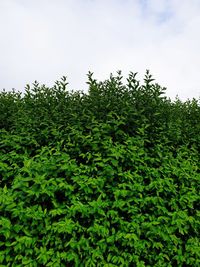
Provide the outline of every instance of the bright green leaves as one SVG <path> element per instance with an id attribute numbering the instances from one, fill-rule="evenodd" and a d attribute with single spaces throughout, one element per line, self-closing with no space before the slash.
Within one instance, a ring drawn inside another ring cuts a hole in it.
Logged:
<path id="1" fill-rule="evenodd" d="M 53 223 L 52 226 L 52 230 L 53 232 L 64 233 L 70 233 L 70 234 L 74 231 L 76 230 L 76 226 L 74 222 L 70 219 L 65 218 L 65 220 Z"/>
<path id="2" fill-rule="evenodd" d="M 17 265 L 37 266 L 34 264 L 42 264 L 46 266 L 64 266 L 68 264 L 75 266 L 129 266 L 162 265 L 167 266 L 181 264 L 186 264 L 196 266 L 199 260 L 199 217 L 198 206 L 199 200 L 197 162 L 195 151 L 191 152 L 185 148 L 178 151 L 175 157 L 159 144 L 153 154 L 148 152 L 138 138 L 128 137 L 126 142 L 118 143 L 106 138 L 102 141 L 98 152 L 90 150 L 82 153 L 82 159 L 89 160 L 78 164 L 71 156 L 57 147 L 53 149 L 44 148 L 33 158 L 24 157 L 21 168 L 17 167 L 17 173 L 9 187 L 5 186 L 1 188 L 0 200 L 2 216 L 0 222 L 2 240 L 0 244 L 2 250 L 0 258 L 2 264 L 12 262 Z M 2 171 L 9 166 L 4 162 L 1 166 Z M 159 167 L 155 166 L 155 162 L 160 162 Z M 20 258 L 21 254 L 26 255 Z"/>
<path id="3" fill-rule="evenodd" d="M 2 217 L 0 217 L 0 231 L 1 235 L 2 235 L 7 239 L 9 239 L 11 232 L 11 225 L 12 227 L 10 220 L 6 218 Z"/>

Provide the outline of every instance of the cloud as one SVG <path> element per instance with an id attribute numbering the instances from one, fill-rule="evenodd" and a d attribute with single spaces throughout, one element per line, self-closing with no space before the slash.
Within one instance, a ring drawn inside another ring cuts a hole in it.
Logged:
<path id="1" fill-rule="evenodd" d="M 139 72 L 138 78 L 142 79 L 146 69 L 150 70 L 157 82 L 162 86 L 167 87 L 167 93 L 172 99 L 178 94 L 181 99 L 194 97 L 199 98 L 200 92 L 200 77 L 198 71 L 200 67 L 200 57 L 199 53 L 200 41 L 199 33 L 200 21 L 199 15 L 200 9 L 200 2 L 196 0 L 145 0 L 72 0 L 36 0 L 32 1 L 18 0 L 1 0 L 0 5 L 0 29 L 1 33 L 0 42 L 0 87 L 9 90 L 13 87 L 23 92 L 26 83 L 30 84 L 35 80 L 50 86 L 58 79 L 64 75 L 68 75 L 69 88 L 87 91 L 86 76 L 89 70 L 94 72 L 94 77 L 101 80 L 108 78 L 110 73 L 119 70 L 127 77 L 128 71 Z"/>

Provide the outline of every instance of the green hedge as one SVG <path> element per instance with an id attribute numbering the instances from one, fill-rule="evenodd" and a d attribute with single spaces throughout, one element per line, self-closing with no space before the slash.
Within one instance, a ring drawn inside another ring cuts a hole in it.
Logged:
<path id="1" fill-rule="evenodd" d="M 199 101 L 194 99 L 182 103 L 178 98 L 173 102 L 164 95 L 165 89 L 155 83 L 147 70 L 142 86 L 136 79 L 136 74 L 130 73 L 126 84 L 122 83 L 121 71 L 115 78 L 112 74 L 109 79 L 103 82 L 98 82 L 92 78 L 92 73 L 88 74 L 89 93 L 67 91 L 66 76 L 57 82 L 53 88 L 48 88 L 35 82 L 32 89 L 27 85 L 25 94 L 4 91 L 0 95 L 0 249 L 0 266 L 103 266 L 150 266 L 200 266 L 200 120 L 200 108 Z"/>

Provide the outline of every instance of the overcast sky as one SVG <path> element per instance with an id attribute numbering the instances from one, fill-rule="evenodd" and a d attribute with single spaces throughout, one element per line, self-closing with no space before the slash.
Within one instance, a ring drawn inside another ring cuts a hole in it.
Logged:
<path id="1" fill-rule="evenodd" d="M 173 99 L 177 94 L 183 100 L 200 97 L 200 0 L 0 0 L 0 89 L 10 90 L 14 88 L 23 92 L 26 84 L 31 84 L 36 80 L 43 84 L 51 86 L 64 75 L 68 76 L 69 89 L 87 91 L 88 87 L 86 83 L 88 70 L 94 72 L 94 78 L 101 80 L 109 78 L 110 73 L 116 74 L 116 70 L 121 70 L 126 79 L 129 72 L 138 72 L 138 78 L 142 80 L 147 68 L 160 85 L 167 88 L 167 95 Z"/>

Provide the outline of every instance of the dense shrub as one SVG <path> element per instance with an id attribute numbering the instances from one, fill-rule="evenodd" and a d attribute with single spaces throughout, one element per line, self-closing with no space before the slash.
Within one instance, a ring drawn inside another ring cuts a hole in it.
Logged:
<path id="1" fill-rule="evenodd" d="M 92 72 L 88 74 L 89 93 L 67 91 L 66 76 L 56 83 L 52 89 L 34 82 L 32 90 L 28 84 L 24 94 L 3 91 L 0 95 L 0 244 L 0 266 L 7 266 L 132 266 L 200 266 L 200 260 L 200 108 L 199 101 L 194 99 L 183 103 L 178 99 L 171 101 L 164 94 L 165 89 L 155 83 L 147 70 L 143 84 L 136 80 L 136 74 L 131 72 L 124 86 L 120 72 L 104 82 L 97 82 L 92 76 Z"/>

